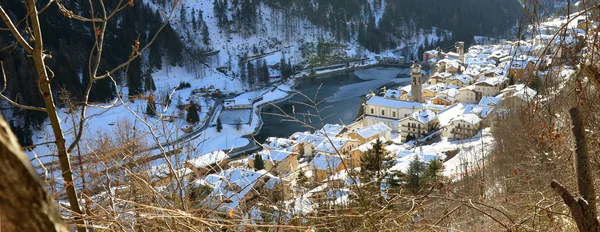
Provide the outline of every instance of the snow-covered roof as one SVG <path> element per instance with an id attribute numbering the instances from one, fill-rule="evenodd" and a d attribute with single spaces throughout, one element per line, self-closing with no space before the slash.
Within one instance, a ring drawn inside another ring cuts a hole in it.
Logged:
<path id="1" fill-rule="evenodd" d="M 314 157 L 310 164 L 312 166 L 319 170 L 328 170 L 337 168 L 342 162 L 342 160 L 339 156 L 335 155 L 318 154 L 318 155 Z"/>
<path id="2" fill-rule="evenodd" d="M 197 157 L 189 160 L 187 161 L 192 165 L 197 168 L 204 167 L 214 164 L 218 163 L 223 160 L 228 158 L 227 154 L 221 150 L 217 150 Z"/>
<path id="3" fill-rule="evenodd" d="M 369 105 L 386 106 L 384 107 L 399 108 L 418 109 L 423 108 L 423 104 L 421 103 L 408 101 L 396 100 L 382 97 L 374 96 L 368 100 L 366 104 Z"/>
<path id="4" fill-rule="evenodd" d="M 453 102 L 442 95 L 436 95 L 436 96 L 432 98 L 432 100 L 434 99 L 438 99 L 448 102 Z"/>
<path id="5" fill-rule="evenodd" d="M 297 132 L 293 134 L 288 138 L 291 140 L 293 140 L 299 143 L 304 143 L 304 142 L 308 143 L 315 140 L 315 139 L 320 137 L 321 136 L 316 136 L 311 133 L 307 131 L 303 132 Z"/>
<path id="6" fill-rule="evenodd" d="M 401 121 L 407 119 L 407 118 L 411 118 L 423 124 L 426 124 L 437 118 L 437 117 L 436 113 L 430 110 L 426 109 L 416 112 L 415 112 L 408 117 L 404 119 L 401 119 Z"/>
<path id="7" fill-rule="evenodd" d="M 251 105 L 251 99 L 244 97 L 240 97 L 242 96 L 231 99 L 225 99 L 223 102 L 224 106 L 226 107 L 238 105 Z"/>
<path id="8" fill-rule="evenodd" d="M 382 122 L 366 127 L 355 130 L 354 132 L 363 138 L 370 138 L 377 135 L 381 135 L 392 131 L 392 129 L 383 123 L 380 123 Z"/>
<path id="9" fill-rule="evenodd" d="M 532 100 L 533 98 L 537 93 L 536 91 L 528 87 L 523 84 L 516 84 L 518 85 L 513 85 L 508 87 L 501 91 L 501 93 L 498 97 L 505 99 L 506 98 L 513 97 L 517 97 L 527 102 Z"/>
<path id="10" fill-rule="evenodd" d="M 315 135 L 319 136 L 323 136 L 327 135 L 329 137 L 334 137 L 338 135 L 344 128 L 344 126 L 343 125 L 335 124 L 326 124 L 322 129 L 315 132 Z"/>
<path id="11" fill-rule="evenodd" d="M 459 91 L 465 91 L 467 90 L 471 91 L 475 91 L 475 86 L 473 85 L 468 85 L 470 86 L 466 86 L 459 89 Z"/>
<path id="12" fill-rule="evenodd" d="M 261 155 L 263 160 L 278 161 L 282 161 L 284 160 L 294 153 L 288 151 L 278 150 L 268 151 L 270 150 L 263 150 L 257 154 Z M 254 156 L 249 156 L 250 159 L 254 159 Z"/>
<path id="13" fill-rule="evenodd" d="M 219 209 L 223 209 L 226 211 L 237 207 L 242 199 L 249 193 L 256 184 L 258 179 L 264 176 L 271 178 L 278 178 L 268 174 L 265 170 L 255 171 L 240 169 L 228 169 L 216 174 L 211 174 L 204 178 L 203 180 L 194 182 L 196 185 L 203 184 L 207 184 L 214 187 L 212 192 L 207 199 L 206 203 L 219 206 Z"/>
<path id="14" fill-rule="evenodd" d="M 425 107 L 425 109 L 438 111 L 442 111 L 442 110 L 446 109 L 446 106 L 442 105 L 431 104 L 427 104 Z"/>
<path id="15" fill-rule="evenodd" d="M 451 123 L 455 121 L 463 121 L 471 124 L 474 125 L 479 124 L 477 123 L 481 122 L 481 118 L 474 114 L 470 113 L 468 114 L 463 114 L 451 120 Z"/>
<path id="16" fill-rule="evenodd" d="M 269 137 L 263 145 L 268 148 L 274 150 L 288 150 L 288 151 L 292 150 L 297 141 L 283 138 L 273 137 Z"/>
<path id="17" fill-rule="evenodd" d="M 330 153 L 336 153 L 336 152 L 341 150 L 350 140 L 345 138 L 329 138 L 331 139 L 326 139 L 321 142 L 315 149 L 315 151 L 319 152 Z"/>
<path id="18" fill-rule="evenodd" d="M 520 56 L 515 59 L 512 60 L 510 66 L 511 69 L 522 69 L 526 68 L 527 64 L 530 62 L 534 62 L 536 58 L 524 56 Z"/>
<path id="19" fill-rule="evenodd" d="M 427 86 L 429 87 L 424 88 L 424 90 L 429 90 L 433 92 L 437 92 L 445 90 L 451 87 L 449 85 L 442 83 L 436 83 L 438 84 Z"/>
<path id="20" fill-rule="evenodd" d="M 401 95 L 403 91 L 401 90 L 396 90 L 390 89 L 388 90 L 387 90 L 384 96 L 386 98 L 397 98 Z"/>
<path id="21" fill-rule="evenodd" d="M 481 100 L 479 101 L 478 105 L 485 106 L 494 106 L 498 105 L 498 104 L 501 100 L 502 99 L 497 97 L 483 96 Z"/>
<path id="22" fill-rule="evenodd" d="M 445 90 L 441 92 L 443 94 L 450 98 L 454 98 L 458 96 L 460 92 L 459 91 L 457 88 L 452 88 Z"/>
<path id="23" fill-rule="evenodd" d="M 440 123 L 440 126 L 444 127 L 448 125 L 449 125 L 452 120 L 460 115 L 465 114 L 471 111 L 475 105 L 471 104 L 467 104 L 459 103 L 449 107 L 449 108 L 443 111 L 438 114 L 438 118 Z"/>
<path id="24" fill-rule="evenodd" d="M 457 80 L 464 84 L 467 84 L 473 81 L 473 77 L 472 77 L 468 75 L 460 74 L 458 74 L 451 77 L 450 80 Z"/>
<path id="25" fill-rule="evenodd" d="M 475 85 L 479 85 L 486 84 L 492 86 L 496 86 L 502 84 L 505 80 L 505 78 L 503 77 L 497 76 L 499 77 L 491 77 L 479 80 L 478 81 Z"/>

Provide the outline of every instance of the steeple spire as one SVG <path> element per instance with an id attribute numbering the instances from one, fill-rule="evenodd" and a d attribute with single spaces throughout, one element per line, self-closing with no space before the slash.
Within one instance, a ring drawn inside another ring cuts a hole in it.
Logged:
<path id="1" fill-rule="evenodd" d="M 411 67 L 411 100 L 415 102 L 423 102 L 422 97 L 422 78 L 421 67 L 418 62 L 415 61 Z"/>

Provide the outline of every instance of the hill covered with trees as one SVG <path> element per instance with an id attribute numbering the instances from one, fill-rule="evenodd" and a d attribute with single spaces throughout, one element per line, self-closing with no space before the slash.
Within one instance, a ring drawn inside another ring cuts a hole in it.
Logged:
<path id="1" fill-rule="evenodd" d="M 421 1 L 403 0 L 388 1 L 384 0 L 326 0 L 313 2 L 298 0 L 265 0 L 269 5 L 288 12 L 290 14 L 298 14 L 325 28 L 330 29 L 338 40 L 352 40 L 356 37 L 358 43 L 374 52 L 389 49 L 395 49 L 420 30 L 430 30 L 435 27 L 453 32 L 454 40 L 471 41 L 474 35 L 495 36 L 504 36 L 508 30 L 515 26 L 522 12 L 522 5 L 517 0 L 458 0 L 454 1 L 436 0 L 425 0 Z"/>

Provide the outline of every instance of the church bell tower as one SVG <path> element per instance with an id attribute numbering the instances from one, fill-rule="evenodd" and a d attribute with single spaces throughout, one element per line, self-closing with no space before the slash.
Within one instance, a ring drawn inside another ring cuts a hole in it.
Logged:
<path id="1" fill-rule="evenodd" d="M 422 77 L 421 66 L 415 61 L 411 67 L 411 100 L 415 102 L 423 102 L 422 97 Z"/>

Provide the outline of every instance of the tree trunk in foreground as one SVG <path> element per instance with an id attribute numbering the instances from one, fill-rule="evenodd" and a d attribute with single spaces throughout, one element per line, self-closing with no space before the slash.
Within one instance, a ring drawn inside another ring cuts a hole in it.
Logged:
<path id="1" fill-rule="evenodd" d="M 53 199 L 47 192 L 44 183 L 35 170 L 20 146 L 6 121 L 0 115 L 0 221 L 1 219 L 0 232 L 3 228 L 8 230 L 37 232 L 38 231 L 68 231 L 62 222 Z"/>
<path id="2" fill-rule="evenodd" d="M 575 139 L 576 165 L 578 189 L 581 196 L 579 199 L 575 199 L 567 189 L 559 183 L 555 181 L 551 181 L 551 187 L 562 197 L 564 202 L 569 208 L 572 216 L 577 224 L 579 230 L 583 232 L 599 232 L 600 226 L 597 217 L 595 193 L 589 154 L 587 146 L 587 138 L 585 134 L 585 130 L 581 114 L 578 108 L 576 107 L 569 110 L 573 127 L 572 131 Z"/>

